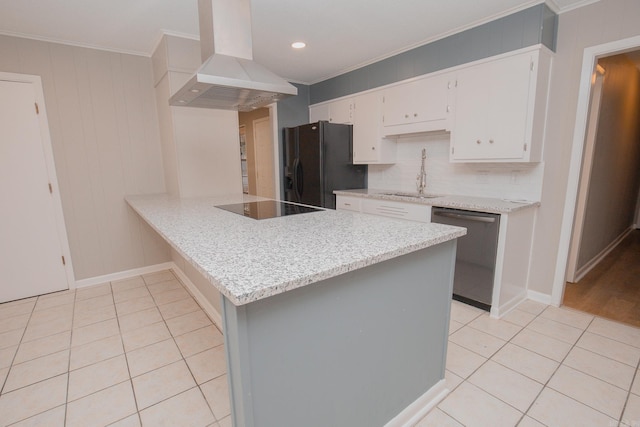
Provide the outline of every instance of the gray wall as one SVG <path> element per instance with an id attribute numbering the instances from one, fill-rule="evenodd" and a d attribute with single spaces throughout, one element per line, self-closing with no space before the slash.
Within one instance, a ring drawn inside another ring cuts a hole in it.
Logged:
<path id="1" fill-rule="evenodd" d="M 310 86 L 310 103 L 313 104 L 382 86 L 399 81 L 522 48 L 542 43 L 551 49 L 555 50 L 557 15 L 543 3 L 535 6 L 416 48 Z"/>
<path id="2" fill-rule="evenodd" d="M 583 231 L 577 264 L 578 270 L 602 252 L 610 244 L 633 225 L 636 211 L 636 203 L 640 186 L 640 72 L 624 54 L 598 60 L 606 71 L 603 86 L 602 98 L 586 207 Z"/>

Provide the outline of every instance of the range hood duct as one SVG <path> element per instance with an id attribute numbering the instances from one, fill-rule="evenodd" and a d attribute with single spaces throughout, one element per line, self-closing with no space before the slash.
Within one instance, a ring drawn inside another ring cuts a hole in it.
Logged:
<path id="1" fill-rule="evenodd" d="M 292 95 L 297 95 L 297 88 L 259 64 L 253 61 L 250 0 L 198 0 L 201 54 L 203 63 L 197 71 L 182 88 L 169 99 L 169 105 L 244 111 L 251 111 Z"/>

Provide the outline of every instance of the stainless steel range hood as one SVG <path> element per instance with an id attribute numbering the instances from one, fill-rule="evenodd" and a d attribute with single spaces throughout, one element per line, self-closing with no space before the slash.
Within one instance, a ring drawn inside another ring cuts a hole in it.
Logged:
<path id="1" fill-rule="evenodd" d="M 203 63 L 194 76 L 168 100 L 171 105 L 245 111 L 249 111 L 293 95 L 297 95 L 297 88 L 285 80 L 253 61 L 251 25 L 251 9 L 249 0 L 198 0 L 201 52 Z"/>

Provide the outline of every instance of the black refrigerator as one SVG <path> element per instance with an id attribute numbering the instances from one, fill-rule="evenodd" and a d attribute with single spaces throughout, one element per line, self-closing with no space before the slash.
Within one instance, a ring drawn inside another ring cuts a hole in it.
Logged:
<path id="1" fill-rule="evenodd" d="M 334 191 L 350 189 L 367 188 L 367 165 L 352 165 L 352 126 L 344 124 L 335 124 L 324 121 L 318 122 L 284 129 L 284 188 L 285 200 L 310 205 L 334 209 L 336 205 Z"/>

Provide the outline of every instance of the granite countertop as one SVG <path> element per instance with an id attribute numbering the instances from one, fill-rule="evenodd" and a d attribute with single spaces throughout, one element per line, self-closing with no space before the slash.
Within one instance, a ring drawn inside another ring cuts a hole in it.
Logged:
<path id="1" fill-rule="evenodd" d="M 541 202 L 521 200 L 509 200 L 493 198 L 453 195 L 428 195 L 431 197 L 420 198 L 398 195 L 384 194 L 387 193 L 394 193 L 394 190 L 371 189 L 358 189 L 354 190 L 345 190 L 333 191 L 337 195 L 386 200 L 398 201 L 442 207 L 462 209 L 491 213 L 506 214 L 523 209 L 539 206 Z M 403 193 L 400 190 L 395 193 Z"/>
<path id="2" fill-rule="evenodd" d="M 125 198 L 131 207 L 235 305 L 242 305 L 418 250 L 466 235 L 466 229 L 439 224 L 424 224 L 351 212 L 328 210 L 269 219 L 257 220 L 216 208 L 217 205 L 267 199 L 250 196 L 181 199 L 163 195 L 144 195 Z"/>

